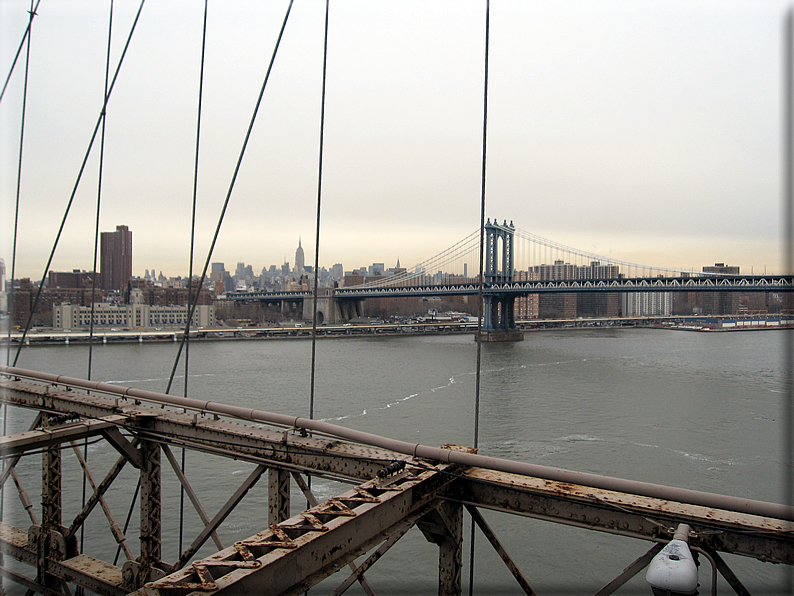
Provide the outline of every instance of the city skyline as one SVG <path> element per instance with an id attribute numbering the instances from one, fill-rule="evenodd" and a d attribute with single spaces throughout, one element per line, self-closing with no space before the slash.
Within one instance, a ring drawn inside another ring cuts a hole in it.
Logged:
<path id="1" fill-rule="evenodd" d="M 757 271 L 781 272 L 783 247 L 780 196 L 780 107 L 782 14 L 788 3 L 776 0 L 717 2 L 557 2 L 492 2 L 486 216 L 515 221 L 519 227 L 569 246 L 622 260 L 690 270 L 720 261 Z M 484 18 L 484 2 L 397 3 L 378 5 L 352 0 L 331 2 L 320 263 L 344 263 L 348 270 L 375 261 L 413 266 L 454 244 L 479 226 Z M 185 2 L 146 6 L 108 107 L 101 230 L 123 222 L 136 232 L 135 276 L 154 265 L 168 276 L 187 274 L 202 7 Z M 293 250 L 295 235 L 304 239 L 307 264 L 313 265 L 324 9 L 320 2 L 295 4 L 211 261 L 277 264 Z M 20 230 L 15 277 L 40 279 L 101 105 L 107 22 L 105 3 L 41 5 L 34 26 L 20 198 Z M 194 271 L 201 269 L 287 3 L 242 3 L 234 9 L 210 6 Z M 10 269 L 23 63 L 18 65 L 0 108 L 2 151 L 0 251 Z M 50 270 L 91 269 L 98 154 L 95 146 Z M 7 72 L 27 20 L 28 2 L 11 0 L 2 5 L 0 69 Z M 111 71 L 119 56 L 138 2 L 116 2 Z M 165 28 L 178 17 L 179 31 Z"/>
<path id="2" fill-rule="evenodd" d="M 226 268 L 226 262 L 213 260 L 208 268 L 205 282 L 209 282 L 214 272 L 221 269 L 235 279 L 249 277 L 255 280 L 263 276 L 271 276 L 275 270 L 277 277 L 299 277 L 303 275 L 311 275 L 314 267 L 313 260 L 308 264 L 304 262 L 302 243 L 299 235 L 298 245 L 293 262 L 287 257 L 280 263 L 265 264 L 260 267 L 244 260 L 237 260 L 234 268 Z M 406 268 L 398 256 L 393 266 L 387 261 L 374 261 L 368 264 L 356 260 L 357 265 L 339 263 L 319 265 L 320 269 L 337 279 L 349 274 L 358 275 L 362 271 L 367 275 L 372 275 L 373 268 L 387 274 L 396 270 L 423 271 L 429 275 L 441 273 L 458 275 L 477 276 L 476 268 L 459 263 L 438 269 L 431 263 L 429 268 L 426 263 L 418 263 Z M 543 267 L 551 267 L 563 264 L 567 267 L 587 267 L 596 265 L 614 269 L 619 273 L 621 264 L 613 264 L 606 255 L 603 259 L 581 257 L 560 251 L 554 255 L 535 263 L 518 263 L 514 268 L 516 272 L 524 272 Z M 167 280 L 187 279 L 188 271 L 164 274 L 161 267 L 148 268 L 149 262 L 140 267 L 142 273 L 132 267 L 131 279 L 150 279 L 157 282 L 161 277 Z M 712 264 L 700 264 L 685 270 L 681 269 L 681 273 L 706 273 L 726 269 L 724 272 L 750 274 L 768 273 L 764 271 L 742 270 L 740 266 L 716 262 Z M 90 270 L 69 267 L 62 270 L 49 269 L 48 276 L 52 280 L 52 274 L 67 274 L 78 273 L 90 275 Z M 125 225 L 116 226 L 116 232 L 102 232 L 103 239 L 116 236 L 122 230 L 131 237 L 132 231 Z M 97 275 L 97 287 L 104 289 L 102 267 Z M 251 273 L 242 276 L 239 271 L 244 267 Z M 194 270 L 193 276 L 197 279 L 201 274 L 201 270 Z M 647 271 L 639 275 L 656 275 Z M 134 261 L 134 250 L 129 260 Z M 29 277 L 32 283 L 40 281 Z M 27 278 L 17 275 L 16 280 Z M 612 277 L 612 274 L 599 277 Z M 634 270 L 639 267 L 627 267 Z M 627 263 L 621 265 L 626 267 Z"/>

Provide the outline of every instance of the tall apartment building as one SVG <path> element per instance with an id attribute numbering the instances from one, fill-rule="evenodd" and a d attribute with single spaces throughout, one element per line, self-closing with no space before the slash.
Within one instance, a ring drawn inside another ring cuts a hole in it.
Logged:
<path id="1" fill-rule="evenodd" d="M 594 292 L 577 294 L 577 316 L 588 317 L 617 317 L 620 313 L 620 301 L 619 294 L 615 292 Z M 577 275 L 579 280 L 594 279 L 617 279 L 619 275 L 619 266 L 611 264 L 602 264 L 596 260 L 587 265 L 577 267 Z"/>
<path id="2" fill-rule="evenodd" d="M 575 318 L 577 313 L 577 298 L 575 293 L 561 293 L 559 294 L 540 294 L 538 304 L 538 317 L 546 319 Z M 577 266 L 557 259 L 552 265 L 545 264 L 534 266 L 532 271 L 540 281 L 577 280 Z"/>
<path id="3" fill-rule="evenodd" d="M 739 313 L 740 299 L 740 294 L 737 292 L 704 292 L 702 296 L 703 314 L 722 315 L 730 315 Z M 740 275 L 740 268 L 737 266 L 727 266 L 723 263 L 717 263 L 713 266 L 704 266 L 702 269 L 703 273 L 719 274 L 726 275 Z"/>
<path id="4" fill-rule="evenodd" d="M 516 297 L 514 303 L 514 315 L 517 320 L 526 320 L 538 318 L 539 294 L 530 294 Z M 515 271 L 513 277 L 514 281 L 532 281 L 538 279 L 538 275 L 533 271 Z"/>
<path id="5" fill-rule="evenodd" d="M 670 316 L 672 313 L 673 297 L 671 292 L 626 292 L 621 294 L 621 307 L 623 316 L 627 317 L 648 316 Z"/>
<path id="6" fill-rule="evenodd" d="M 590 293 L 575 293 L 541 294 L 538 301 L 538 317 L 548 319 L 584 317 L 617 317 L 620 313 L 620 303 L 619 294 L 615 292 L 594 292 Z M 618 265 L 603 264 L 595 260 L 588 265 L 579 266 L 556 259 L 552 265 L 543 264 L 533 267 L 531 271 L 539 281 L 553 281 L 599 279 L 616 279 L 620 275 Z"/>
<path id="7" fill-rule="evenodd" d="M 71 272 L 61 272 L 49 271 L 48 288 L 52 289 L 59 288 L 68 288 L 75 289 L 90 288 L 94 277 L 93 273 L 75 269 Z"/>
<path id="8" fill-rule="evenodd" d="M 132 275 L 132 233 L 126 225 L 118 225 L 115 232 L 102 232 L 100 240 L 101 249 L 100 256 L 100 286 L 104 291 L 125 290 Z"/>

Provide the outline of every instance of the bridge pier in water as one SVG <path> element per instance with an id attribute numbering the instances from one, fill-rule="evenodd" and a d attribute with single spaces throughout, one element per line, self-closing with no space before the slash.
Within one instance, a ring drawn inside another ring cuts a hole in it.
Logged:
<path id="1" fill-rule="evenodd" d="M 484 275 L 487 286 L 512 282 L 514 266 L 514 234 L 515 228 L 512 223 L 499 225 L 495 219 L 492 224 L 489 219 L 485 226 L 485 268 Z M 516 328 L 514 302 L 515 298 L 512 294 L 489 291 L 483 295 L 483 324 L 478 340 L 488 342 L 523 341 L 524 335 L 522 331 Z"/>

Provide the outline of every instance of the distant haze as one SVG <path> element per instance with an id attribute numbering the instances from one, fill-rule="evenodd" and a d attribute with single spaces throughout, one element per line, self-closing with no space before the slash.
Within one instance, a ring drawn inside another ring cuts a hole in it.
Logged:
<path id="1" fill-rule="evenodd" d="M 720 262 L 772 273 L 782 269 L 781 142 L 782 16 L 789 3 L 775 0 L 636 1 L 565 1 L 495 0 L 491 3 L 486 215 L 569 246 L 628 261 L 689 269 Z M 480 225 L 485 2 L 481 0 L 332 0 L 330 12 L 320 265 L 343 263 L 346 270 L 377 262 L 411 267 L 462 239 Z M 100 228 L 107 232 L 124 223 L 133 231 L 135 276 L 152 267 L 168 276 L 187 274 L 203 3 L 171 0 L 146 3 L 108 106 Z M 232 270 L 242 260 L 255 270 L 293 260 L 300 236 L 310 266 L 314 257 L 325 2 L 304 0 L 294 4 L 213 256 Z M 42 1 L 33 28 L 21 186 L 16 276 L 40 279 L 102 104 L 109 3 L 90 0 Z M 209 2 L 194 270 L 200 273 L 288 2 Z M 0 106 L 0 252 L 10 273 L 25 51 Z M 52 270 L 92 269 L 99 145 L 97 139 L 52 265 Z M 0 72 L 4 81 L 26 25 L 29 0 L 4 0 L 0 5 Z M 111 72 L 115 69 L 139 2 L 116 0 L 113 20 Z"/>

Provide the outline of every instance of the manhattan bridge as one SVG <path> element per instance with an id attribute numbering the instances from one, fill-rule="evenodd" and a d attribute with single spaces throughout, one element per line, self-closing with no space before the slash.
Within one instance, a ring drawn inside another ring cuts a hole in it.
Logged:
<path id="1" fill-rule="evenodd" d="M 363 284 L 325 290 L 318 300 L 319 322 L 340 322 L 362 313 L 361 303 L 367 298 L 471 296 L 483 295 L 483 330 L 508 332 L 516 328 L 514 301 L 518 297 L 534 294 L 586 294 L 666 292 L 792 292 L 792 277 L 783 275 L 750 275 L 695 272 L 637 264 L 577 250 L 515 228 L 512 221 L 499 223 L 488 220 L 484 227 L 484 275 L 482 289 L 477 276 L 471 276 L 468 272 L 477 271 L 481 234 L 477 230 L 451 247 L 413 268 L 396 270 L 394 275 L 369 278 Z M 315 292 L 304 290 L 276 292 L 233 292 L 226 297 L 239 302 L 277 303 L 305 301 L 304 312 L 311 319 L 311 310 L 306 309 Z"/>

